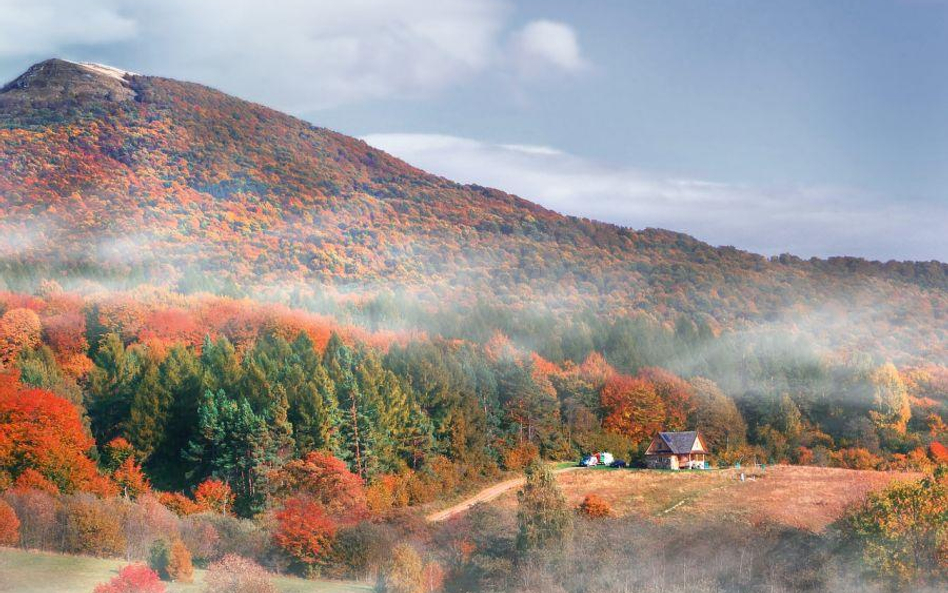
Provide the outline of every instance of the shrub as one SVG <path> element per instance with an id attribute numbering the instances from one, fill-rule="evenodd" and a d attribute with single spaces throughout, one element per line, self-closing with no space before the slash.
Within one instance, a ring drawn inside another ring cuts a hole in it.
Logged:
<path id="1" fill-rule="evenodd" d="M 19 531 L 20 527 L 20 522 L 13 508 L 7 503 L 0 499 L 0 546 L 14 546 L 18 544 L 20 537 Z"/>
<path id="2" fill-rule="evenodd" d="M 381 526 L 367 522 L 363 522 L 356 525 L 342 528 L 338 531 L 332 545 L 329 567 L 330 573 L 334 576 L 362 579 L 372 574 L 376 574 L 385 562 L 388 551 L 391 547 L 393 538 L 390 532 Z"/>
<path id="3" fill-rule="evenodd" d="M 217 529 L 206 515 L 192 515 L 182 521 L 181 530 L 181 537 L 187 548 L 191 551 L 194 560 L 204 564 L 217 559 L 221 556 L 220 549 L 220 536 Z"/>
<path id="4" fill-rule="evenodd" d="M 177 582 L 188 583 L 192 581 L 194 569 L 193 567 L 191 553 L 181 540 L 176 540 L 171 544 L 170 557 L 167 566 L 168 577 L 173 581 Z"/>
<path id="5" fill-rule="evenodd" d="M 815 458 L 813 451 L 805 446 L 799 446 L 794 452 L 793 456 L 795 464 L 802 465 L 812 465 Z"/>
<path id="6" fill-rule="evenodd" d="M 315 501 L 299 498 L 290 498 L 285 501 L 284 508 L 276 513 L 277 529 L 274 535 L 274 542 L 298 565 L 309 571 L 313 570 L 323 559 L 336 533 L 336 525 L 327 515 L 322 505 Z"/>
<path id="7" fill-rule="evenodd" d="M 94 593 L 165 593 L 165 587 L 155 572 L 143 564 L 132 564 L 121 569 L 116 577 L 105 583 L 95 586 Z"/>
<path id="8" fill-rule="evenodd" d="M 170 543 L 165 539 L 155 541 L 151 549 L 149 559 L 149 566 L 163 579 L 177 582 L 190 583 L 193 578 L 193 567 L 190 553 L 182 541 L 176 539 Z"/>
<path id="9" fill-rule="evenodd" d="M 163 539 L 170 541 L 177 539 L 179 532 L 179 519 L 175 514 L 161 504 L 157 498 L 150 494 L 146 494 L 134 502 L 124 502 L 125 511 L 123 519 L 123 531 L 127 544 L 127 557 L 142 560 L 148 555 L 149 550 L 156 540 Z"/>
<path id="10" fill-rule="evenodd" d="M 379 579 L 378 590 L 384 593 L 425 593 L 424 570 L 422 560 L 417 551 L 410 544 L 399 544 L 393 549 L 391 559 Z"/>
<path id="11" fill-rule="evenodd" d="M 443 589 L 447 575 L 445 570 L 437 561 L 431 561 L 424 564 L 423 575 L 424 592 L 428 593 L 433 593 Z"/>
<path id="12" fill-rule="evenodd" d="M 850 469 L 867 470 L 876 469 L 882 465 L 882 459 L 863 448 L 847 448 L 831 453 L 830 456 L 833 466 Z"/>
<path id="13" fill-rule="evenodd" d="M 870 493 L 866 501 L 849 516 L 849 525 L 853 533 L 863 544 L 863 556 L 869 568 L 903 586 L 911 582 L 932 581 L 948 578 L 948 556 L 944 545 L 948 537 L 948 526 L 945 521 L 945 510 L 948 506 L 948 465 L 935 470 L 934 475 L 915 482 L 896 482 L 881 491 Z"/>
<path id="14" fill-rule="evenodd" d="M 272 581 L 269 574 L 261 567 L 251 560 L 235 555 L 227 555 L 219 561 L 212 564 L 209 568 L 204 580 L 204 593 L 278 593 Z"/>
<path id="15" fill-rule="evenodd" d="M 613 515 L 613 511 L 611 507 L 606 501 L 596 494 L 590 492 L 584 499 L 578 508 L 579 513 L 591 518 L 601 518 L 608 517 Z"/>
<path id="16" fill-rule="evenodd" d="M 96 556 L 118 556 L 124 554 L 126 541 L 122 528 L 120 512 L 115 506 L 87 495 L 78 495 L 67 500 L 64 506 L 65 551 Z"/>
<path id="17" fill-rule="evenodd" d="M 219 537 L 219 544 L 217 552 L 218 558 L 228 555 L 235 555 L 253 559 L 263 559 L 271 552 L 272 538 L 272 531 L 260 523 L 227 515 L 208 513 L 199 516 L 207 519 L 216 530 Z"/>
<path id="18" fill-rule="evenodd" d="M 61 509 L 61 504 L 58 499 L 41 490 L 23 490 L 17 489 L 5 494 L 5 500 L 14 509 L 20 522 L 20 546 L 31 549 L 60 550 L 61 540 L 61 530 L 59 516 Z"/>
<path id="19" fill-rule="evenodd" d="M 222 514 L 228 514 L 232 508 L 234 500 L 234 496 L 230 487 L 225 483 L 216 479 L 207 479 L 198 486 L 194 494 L 194 498 L 197 505 L 204 511 L 210 511 Z"/>

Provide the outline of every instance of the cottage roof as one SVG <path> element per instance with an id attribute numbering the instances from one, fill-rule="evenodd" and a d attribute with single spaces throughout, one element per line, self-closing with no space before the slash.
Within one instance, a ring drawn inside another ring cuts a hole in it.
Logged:
<path id="1" fill-rule="evenodd" d="M 687 431 L 683 432 L 660 432 L 659 436 L 673 453 L 682 455 L 691 453 L 698 437 L 697 431 Z"/>

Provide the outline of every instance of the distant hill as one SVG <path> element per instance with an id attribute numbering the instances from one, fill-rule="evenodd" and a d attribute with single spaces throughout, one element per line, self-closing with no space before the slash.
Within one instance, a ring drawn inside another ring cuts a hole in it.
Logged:
<path id="1" fill-rule="evenodd" d="M 187 289 L 233 287 L 256 296 L 270 296 L 322 286 L 368 293 L 395 289 L 433 308 L 486 302 L 515 311 L 540 310 L 565 319 L 581 311 L 612 316 L 641 314 L 671 325 L 683 314 L 716 331 L 772 324 L 811 331 L 835 348 L 877 351 L 897 360 L 948 362 L 948 265 L 936 262 L 871 262 L 856 258 L 800 259 L 790 256 L 769 259 L 729 247 L 713 247 L 686 235 L 660 229 L 635 230 L 562 215 L 500 190 L 456 183 L 421 171 L 363 142 L 197 84 L 127 73 L 106 67 L 51 60 L 37 64 L 0 91 L 0 271 L 9 287 L 47 277 L 150 282 Z"/>

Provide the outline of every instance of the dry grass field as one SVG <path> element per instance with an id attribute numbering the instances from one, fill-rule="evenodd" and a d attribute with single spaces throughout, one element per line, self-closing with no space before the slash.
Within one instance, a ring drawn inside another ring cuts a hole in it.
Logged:
<path id="1" fill-rule="evenodd" d="M 864 499 L 868 492 L 881 488 L 895 480 L 918 478 L 914 473 L 865 471 L 803 466 L 771 466 L 764 469 L 745 470 L 745 482 L 740 481 L 740 469 L 683 472 L 635 470 L 590 469 L 561 474 L 556 477 L 571 505 L 578 505 L 586 494 L 594 493 L 604 498 L 619 516 L 636 514 L 662 521 L 684 521 L 704 517 L 735 520 L 752 524 L 771 523 L 818 532 L 842 516 L 849 506 Z M 511 508 L 516 507 L 516 490 L 512 490 L 501 497 L 496 504 Z"/>
<path id="2" fill-rule="evenodd" d="M 107 581 L 128 563 L 115 559 L 105 559 L 4 548 L 0 548 L 0 593 L 90 593 L 97 584 Z M 274 576 L 274 583 L 280 593 L 366 593 L 373 590 L 371 586 L 348 582 L 307 580 L 285 577 Z M 167 593 L 201 593 L 205 571 L 196 569 L 194 582 L 189 584 L 166 583 Z"/>

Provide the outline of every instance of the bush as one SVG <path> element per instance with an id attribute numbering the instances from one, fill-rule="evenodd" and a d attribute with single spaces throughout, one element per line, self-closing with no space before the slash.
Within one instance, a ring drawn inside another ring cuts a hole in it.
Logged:
<path id="1" fill-rule="evenodd" d="M 251 560 L 235 555 L 227 555 L 219 561 L 212 564 L 209 568 L 204 580 L 204 593 L 278 593 L 272 581 L 269 574 L 261 567 Z"/>
<path id="2" fill-rule="evenodd" d="M 577 509 L 581 514 L 591 518 L 601 518 L 608 517 L 613 515 L 613 511 L 610 505 L 604 499 L 593 493 L 589 493 L 584 499 Z"/>
<path id="3" fill-rule="evenodd" d="M 63 508 L 66 551 L 103 557 L 121 555 L 125 553 L 126 540 L 122 528 L 120 509 L 101 500 L 96 499 L 88 495 L 78 495 L 67 500 Z"/>
<path id="4" fill-rule="evenodd" d="M 207 519 L 216 530 L 219 537 L 219 544 L 217 552 L 217 559 L 229 555 L 235 555 L 255 559 L 263 559 L 269 556 L 272 549 L 272 533 L 260 523 L 227 515 L 209 513 L 200 516 Z"/>
<path id="5" fill-rule="evenodd" d="M 0 499 L 0 546 L 14 546 L 18 544 L 20 539 L 19 528 L 20 530 L 20 522 L 13 508 L 7 503 Z"/>
<path id="6" fill-rule="evenodd" d="M 105 583 L 97 585 L 93 593 L 165 593 L 165 587 L 155 572 L 143 564 L 132 564 L 121 569 L 116 577 Z"/>
<path id="7" fill-rule="evenodd" d="M 863 448 L 847 448 L 831 453 L 830 457 L 832 464 L 836 467 L 861 470 L 871 470 L 879 468 L 882 464 L 882 459 Z"/>
<path id="8" fill-rule="evenodd" d="M 192 581 L 194 569 L 193 567 L 191 553 L 181 540 L 176 540 L 171 544 L 170 557 L 167 566 L 168 577 L 173 581 L 177 582 L 188 583 Z"/>
<path id="9" fill-rule="evenodd" d="M 378 585 L 378 590 L 383 593 L 424 593 L 425 589 L 424 576 L 424 567 L 421 558 L 416 550 L 409 544 L 399 544 L 392 550 L 392 557 L 380 578 Z"/>
<path id="10" fill-rule="evenodd" d="M 190 583 L 193 578 L 193 568 L 190 552 L 181 540 L 175 540 L 170 543 L 162 539 L 154 542 L 150 552 L 149 565 L 162 579 L 177 582 Z"/>
<path id="11" fill-rule="evenodd" d="M 321 504 L 311 500 L 299 498 L 291 498 L 285 501 L 284 508 L 276 513 L 277 529 L 274 535 L 274 541 L 287 555 L 295 563 L 309 572 L 322 562 L 336 533 L 336 525 L 327 515 Z"/>
<path id="12" fill-rule="evenodd" d="M 172 541 L 178 538 L 179 532 L 179 519 L 175 514 L 161 504 L 157 498 L 149 493 L 140 497 L 136 502 L 124 502 L 125 509 L 123 528 L 127 545 L 127 556 L 133 559 L 144 560 L 155 541 L 161 539 Z"/>
<path id="13" fill-rule="evenodd" d="M 58 499 L 45 492 L 37 490 L 23 490 L 17 489 L 6 493 L 4 499 L 14 510 L 19 520 L 20 544 L 25 548 L 61 551 L 61 528 L 59 519 L 61 508 L 61 504 Z"/>
<path id="14" fill-rule="evenodd" d="M 331 554 L 330 571 L 333 576 L 361 579 L 377 573 L 384 563 L 393 538 L 387 529 L 373 523 L 363 522 L 354 526 L 341 528 L 338 532 L 332 546 Z"/>
<path id="15" fill-rule="evenodd" d="M 220 558 L 220 535 L 208 516 L 203 514 L 190 516 L 183 520 L 181 526 L 181 539 L 192 554 L 193 559 L 203 565 L 207 563 Z"/>

